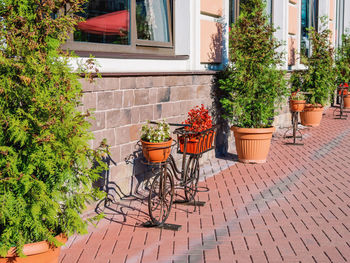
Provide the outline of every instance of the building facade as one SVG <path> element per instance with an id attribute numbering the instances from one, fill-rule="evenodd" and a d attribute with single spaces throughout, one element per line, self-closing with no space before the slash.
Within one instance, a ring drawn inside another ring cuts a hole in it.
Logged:
<path id="1" fill-rule="evenodd" d="M 240 6 L 244 0 L 90 0 L 85 7 L 86 12 L 82 15 L 87 19 L 78 25 L 77 30 L 67 43 L 66 48 L 74 51 L 79 57 L 79 61 L 87 59 L 91 54 L 95 57 L 102 77 L 91 84 L 82 80 L 84 91 L 82 110 L 95 109 L 95 119 L 91 121 L 94 135 L 93 147 L 97 147 L 100 141 L 105 137 L 110 145 L 111 159 L 108 181 L 114 185 L 113 189 L 120 196 L 131 194 L 143 185 L 146 168 L 138 158 L 140 151 L 137 143 L 139 139 L 141 126 L 148 120 L 166 119 L 171 122 L 182 122 L 191 108 L 202 103 L 212 109 L 215 115 L 215 74 L 228 63 L 228 35 L 230 23 L 234 23 L 239 14 Z M 350 26 L 350 0 L 267 0 L 266 11 L 270 16 L 271 21 L 277 29 L 275 36 L 286 44 L 280 50 L 286 54 L 283 69 L 288 70 L 302 69 L 298 56 L 302 48 L 310 52 L 306 28 L 310 26 L 319 26 L 321 16 L 327 16 L 329 27 L 332 31 L 332 43 L 336 46 L 341 44 L 341 36 Z M 222 130 L 218 145 L 218 153 L 224 153 L 231 147 L 229 130 Z M 284 109 L 276 120 L 276 126 L 283 126 L 290 119 L 288 109 Z"/>

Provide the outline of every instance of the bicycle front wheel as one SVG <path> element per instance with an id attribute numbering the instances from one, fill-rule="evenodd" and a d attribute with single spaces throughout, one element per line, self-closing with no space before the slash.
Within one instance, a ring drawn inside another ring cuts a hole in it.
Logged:
<path id="1" fill-rule="evenodd" d="M 185 197 L 187 202 L 193 201 L 197 193 L 197 188 L 199 177 L 199 161 L 197 157 L 193 156 L 191 156 L 188 162 L 188 164 L 186 170 L 185 186 L 184 187 Z"/>
<path id="2" fill-rule="evenodd" d="M 148 205 L 149 215 L 153 224 L 158 225 L 162 225 L 167 219 L 170 213 L 174 195 L 174 184 L 173 179 L 169 173 L 167 169 L 163 172 L 157 174 L 152 183 L 149 194 L 148 199 Z"/>

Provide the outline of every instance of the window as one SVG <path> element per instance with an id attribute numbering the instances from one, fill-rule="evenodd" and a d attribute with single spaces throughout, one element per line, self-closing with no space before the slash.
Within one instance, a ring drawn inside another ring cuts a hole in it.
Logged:
<path id="1" fill-rule="evenodd" d="M 342 34 L 344 34 L 344 18 L 345 4 L 345 0 L 337 0 L 336 3 L 336 47 L 338 47 L 342 45 Z"/>
<path id="2" fill-rule="evenodd" d="M 310 43 L 307 28 L 311 27 L 318 28 L 318 0 L 302 0 L 301 3 L 301 31 L 300 48 L 302 53 L 303 51 L 305 55 L 310 55 Z"/>
<path id="3" fill-rule="evenodd" d="M 230 3 L 229 12 L 230 12 L 229 17 L 229 25 L 230 25 L 235 22 L 239 15 L 241 9 L 240 4 L 244 3 L 246 1 L 244 0 L 230 0 L 229 5 Z M 269 17 L 270 19 L 270 23 L 272 23 L 273 7 L 273 0 L 266 0 L 266 13 Z"/>
<path id="4" fill-rule="evenodd" d="M 172 36 L 172 0 L 89 0 L 84 7 L 84 12 L 77 14 L 85 18 L 84 22 L 79 23 L 71 41 L 66 44 L 66 48 L 75 50 L 77 54 L 84 55 L 91 53 L 96 56 L 113 52 L 118 55 L 134 53 L 143 54 L 154 54 L 162 56 L 167 55 L 174 55 Z M 111 57 L 109 53 L 108 57 Z"/>

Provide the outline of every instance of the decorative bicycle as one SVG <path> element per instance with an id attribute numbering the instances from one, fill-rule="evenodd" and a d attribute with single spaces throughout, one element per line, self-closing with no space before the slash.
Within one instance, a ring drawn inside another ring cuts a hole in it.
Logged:
<path id="1" fill-rule="evenodd" d="M 152 172 L 155 174 L 154 178 L 149 190 L 148 203 L 148 210 L 152 226 L 162 226 L 165 222 L 170 214 L 171 208 L 174 202 L 175 189 L 183 189 L 184 193 L 184 199 L 179 202 L 186 203 L 192 202 L 196 205 L 195 197 L 198 191 L 199 172 L 199 160 L 205 152 L 209 151 L 215 148 L 213 144 L 216 126 L 214 126 L 210 129 L 197 133 L 186 130 L 185 127 L 190 125 L 182 124 L 168 124 L 171 126 L 180 126 L 174 132 L 177 136 L 177 142 L 171 146 L 177 145 L 177 152 L 183 155 L 182 156 L 181 171 L 177 165 L 175 159 L 171 153 L 167 160 L 161 163 L 147 163 L 153 166 Z M 158 122 L 150 122 L 154 124 Z"/>
<path id="2" fill-rule="evenodd" d="M 337 97 L 336 101 L 338 102 L 339 106 L 335 106 L 335 108 L 333 112 L 333 117 L 334 115 L 336 119 L 343 119 L 343 120 L 347 119 L 348 115 L 345 113 L 349 113 L 349 111 L 346 111 L 344 107 L 344 98 L 347 94 L 348 92 L 343 85 L 339 85 L 338 89 L 337 90 Z M 339 108 L 339 114 L 336 114 L 338 110 Z"/>

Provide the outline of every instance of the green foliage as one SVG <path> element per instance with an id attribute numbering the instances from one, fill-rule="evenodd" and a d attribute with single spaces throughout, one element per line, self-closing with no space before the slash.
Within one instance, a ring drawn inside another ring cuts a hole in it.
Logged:
<path id="1" fill-rule="evenodd" d="M 299 78 L 299 82 L 301 83 L 301 90 L 309 93 L 308 98 L 309 103 L 316 105 L 317 104 L 326 105 L 331 95 L 335 88 L 335 80 L 334 57 L 334 50 L 330 43 L 331 32 L 328 28 L 327 17 L 322 17 L 320 27 L 318 31 L 312 27 L 308 29 L 311 46 L 311 56 L 301 55 L 301 61 L 307 68 L 306 70 L 299 73 L 294 73 L 300 75 L 294 75 L 293 78 Z"/>
<path id="2" fill-rule="evenodd" d="M 337 81 L 339 83 L 346 83 L 350 82 L 350 35 L 348 30 L 347 34 L 343 34 L 342 37 L 342 45 L 337 49 L 336 56 Z"/>
<path id="3" fill-rule="evenodd" d="M 152 124 L 148 123 L 142 126 L 142 131 L 141 138 L 143 141 L 155 143 L 164 142 L 169 140 L 171 136 L 170 135 L 170 128 L 169 124 L 164 121 L 162 121 L 155 125 L 150 125 Z"/>
<path id="4" fill-rule="evenodd" d="M 276 51 L 282 44 L 272 35 L 275 31 L 272 25 L 270 25 L 268 17 L 265 13 L 265 3 L 261 0 L 247 0 L 242 3 L 241 8 L 241 13 L 237 22 L 232 27 L 229 38 L 229 55 L 231 63 L 223 73 L 223 77 L 219 81 L 220 87 L 227 95 L 220 101 L 225 113 L 224 117 L 239 127 L 258 128 L 271 126 L 273 120 L 277 99 L 287 94 L 287 86 L 284 77 L 285 73 L 277 68 L 282 62 L 282 54 Z"/>
<path id="5" fill-rule="evenodd" d="M 22 255 L 21 251 L 25 243 L 47 240 L 56 244 L 54 237 L 59 233 L 70 235 L 76 232 L 85 234 L 88 221 L 81 218 L 81 213 L 86 207 L 86 202 L 101 197 L 101 193 L 92 187 L 92 182 L 98 179 L 101 170 L 105 168 L 101 162 L 101 153 L 90 149 L 89 145 L 92 135 L 88 132 L 89 124 L 86 119 L 90 113 L 84 115 L 76 109 L 80 104 L 82 90 L 77 74 L 72 73 L 68 65 L 69 54 L 64 52 L 60 48 L 78 21 L 73 14 L 80 11 L 80 6 L 86 0 L 2 0 L 0 7 L 0 37 L 1 41 L 0 54 L 0 226 L 0 256 L 5 256 L 10 246 L 16 246 L 18 254 Z"/>

